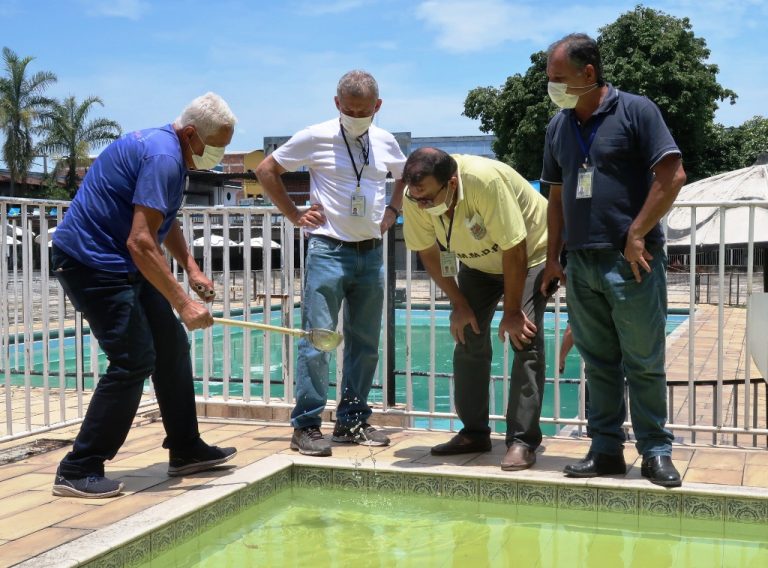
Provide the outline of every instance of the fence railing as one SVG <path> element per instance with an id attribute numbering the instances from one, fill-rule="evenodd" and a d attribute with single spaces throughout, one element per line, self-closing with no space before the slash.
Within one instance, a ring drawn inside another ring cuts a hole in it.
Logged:
<path id="1" fill-rule="evenodd" d="M 50 273 L 49 248 L 52 232 L 67 210 L 68 202 L 0 198 L 0 221 L 8 237 L 0 246 L 2 254 L 0 308 L 0 382 L 2 386 L 0 440 L 79 421 L 106 362 L 85 322 L 73 308 Z M 726 314 L 742 317 L 747 296 L 759 289 L 760 275 L 754 272 L 754 208 L 768 208 L 768 202 L 716 204 L 719 208 L 750 207 L 746 264 L 737 273 L 725 267 L 726 254 L 720 254 L 720 264 L 704 278 L 697 266 L 695 209 L 713 204 L 678 204 L 692 210 L 690 265 L 669 273 L 670 303 L 688 316 L 668 338 L 670 425 L 681 440 L 705 439 L 714 443 L 766 445 L 766 381 L 753 375 L 746 328 L 725 329 Z M 425 272 L 417 270 L 416 254 L 406 251 L 398 228 L 385 238 L 387 307 L 384 314 L 379 368 L 370 399 L 375 412 L 401 416 L 409 427 L 454 430 L 460 427 L 453 402 L 452 341 L 447 330 L 448 304 Z M 275 208 L 212 207 L 182 209 L 180 217 L 187 242 L 205 273 L 213 279 L 217 296 L 210 308 L 218 315 L 299 328 L 304 268 L 304 238 Z M 224 404 L 291 408 L 294 404 L 295 339 L 274 333 L 216 326 L 189 334 L 199 400 Z M 564 375 L 559 372 L 560 335 L 566 323 L 567 289 L 557 294 L 549 308 L 546 349 L 550 352 L 543 424 L 553 436 L 583 434 L 586 421 L 585 379 L 577 352 L 569 354 Z M 490 415 L 496 429 L 503 429 L 513 353 L 508 346 L 495 343 Z M 343 345 L 331 358 L 331 387 L 341 383 Z M 188 288 L 186 276 L 173 261 L 172 268 L 181 283 Z M 153 393 L 148 385 L 144 404 L 153 404 Z M 704 310 L 704 302 L 714 303 L 717 312 Z M 708 363 L 702 366 L 702 351 L 708 351 Z M 710 321 L 713 333 L 702 328 Z"/>

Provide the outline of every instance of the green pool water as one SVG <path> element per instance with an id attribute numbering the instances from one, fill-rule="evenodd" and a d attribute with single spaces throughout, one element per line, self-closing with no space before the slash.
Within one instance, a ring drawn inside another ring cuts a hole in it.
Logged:
<path id="1" fill-rule="evenodd" d="M 607 513 L 603 519 L 598 513 L 509 504 L 482 503 L 417 495 L 359 493 L 340 489 L 313 489 L 300 487 L 288 489 L 252 507 L 145 563 L 142 568 L 285 566 L 310 567 L 504 567 L 584 567 L 691 568 L 768 566 L 768 546 L 760 536 L 744 534 L 744 525 L 699 522 Z"/>

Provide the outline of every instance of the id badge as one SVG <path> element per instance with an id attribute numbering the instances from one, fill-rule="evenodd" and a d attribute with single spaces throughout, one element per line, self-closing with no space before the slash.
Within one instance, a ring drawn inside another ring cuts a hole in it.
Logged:
<path id="1" fill-rule="evenodd" d="M 356 217 L 364 217 L 365 215 L 366 204 L 365 203 L 365 196 L 358 193 L 352 194 L 351 203 L 351 208 L 350 215 Z"/>
<path id="2" fill-rule="evenodd" d="M 455 252 L 445 251 L 440 251 L 440 259 L 441 273 L 443 277 L 454 277 L 458 274 L 457 265 L 457 257 Z"/>
<path id="3" fill-rule="evenodd" d="M 579 170 L 578 175 L 578 179 L 576 195 L 576 199 L 584 199 L 592 197 L 592 190 L 594 175 L 594 167 L 587 167 Z"/>

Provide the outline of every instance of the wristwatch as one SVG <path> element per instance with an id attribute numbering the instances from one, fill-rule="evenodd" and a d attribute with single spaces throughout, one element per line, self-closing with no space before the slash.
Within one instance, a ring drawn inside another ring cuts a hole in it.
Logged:
<path id="1" fill-rule="evenodd" d="M 397 209 L 397 208 L 390 204 L 389 204 L 384 208 L 390 210 L 394 213 L 396 217 L 399 217 L 401 213 L 401 211 Z"/>

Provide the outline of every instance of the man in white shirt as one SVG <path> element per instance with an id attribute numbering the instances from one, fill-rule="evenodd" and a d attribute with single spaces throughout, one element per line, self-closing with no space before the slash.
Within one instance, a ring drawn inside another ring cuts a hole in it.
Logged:
<path id="1" fill-rule="evenodd" d="M 340 79 L 334 99 L 341 116 L 301 130 L 262 162 L 256 170 L 258 179 L 274 203 L 289 220 L 309 232 L 302 312 L 303 329 L 317 328 L 336 329 L 341 302 L 345 299 L 343 375 L 333 441 L 381 446 L 390 444 L 389 437 L 367 423 L 371 413 L 367 400 L 377 365 L 383 303 L 384 277 L 381 236 L 395 223 L 400 211 L 404 186 L 401 180 L 405 157 L 391 134 L 371 124 L 382 103 L 375 79 L 367 72 L 353 69 Z M 306 455 L 331 456 L 330 442 L 320 432 L 321 414 L 327 402 L 329 354 L 315 349 L 308 340 L 300 341 L 296 377 L 296 405 L 290 418 L 294 429 L 290 447 Z M 310 208 L 301 213 L 288 195 L 279 175 L 306 166 L 310 173 Z M 386 203 L 385 183 L 388 173 L 396 180 L 390 203 Z"/>

